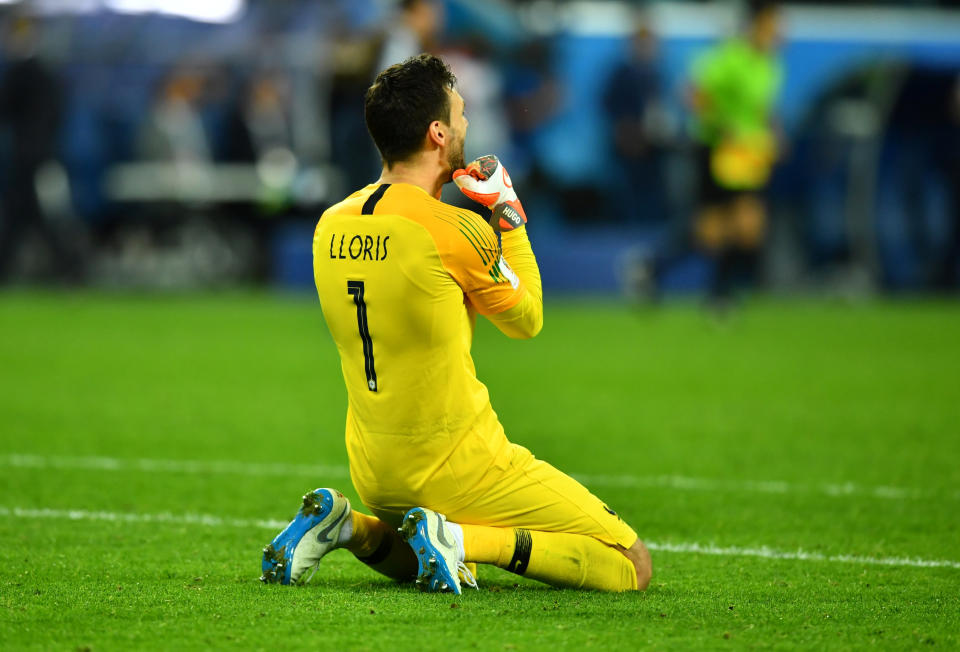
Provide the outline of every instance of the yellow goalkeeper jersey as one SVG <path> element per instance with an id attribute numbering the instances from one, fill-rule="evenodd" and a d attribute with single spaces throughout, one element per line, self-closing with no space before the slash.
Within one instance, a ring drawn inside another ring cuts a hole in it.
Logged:
<path id="1" fill-rule="evenodd" d="M 338 349 L 348 396 L 346 439 L 354 481 L 358 488 L 402 483 L 413 490 L 423 485 L 470 434 L 494 457 L 506 440 L 483 384 L 478 380 L 470 351 L 477 312 L 489 316 L 504 332 L 515 337 L 533 336 L 542 322 L 542 300 L 539 275 L 524 228 L 504 235 L 503 252 L 491 227 L 478 214 L 440 202 L 417 186 L 406 184 L 371 184 L 325 211 L 318 223 L 313 243 L 315 281 L 325 320 Z M 530 290 L 504 258 L 504 251 L 513 253 L 530 285 Z"/>

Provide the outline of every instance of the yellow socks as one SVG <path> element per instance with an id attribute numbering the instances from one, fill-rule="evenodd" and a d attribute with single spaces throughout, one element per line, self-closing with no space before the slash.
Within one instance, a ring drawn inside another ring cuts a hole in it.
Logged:
<path id="1" fill-rule="evenodd" d="M 637 590 L 636 570 L 630 560 L 618 551 L 591 537 L 583 535 L 488 527 L 462 524 L 466 561 L 492 564 L 512 572 L 556 586 L 614 591 Z"/>
<path id="2" fill-rule="evenodd" d="M 532 540 L 528 563 L 524 575 L 553 585 L 618 592 L 638 589 L 636 570 L 631 561 L 616 549 L 588 536 L 571 534 L 531 531 L 530 536 Z"/>
<path id="3" fill-rule="evenodd" d="M 399 581 L 408 581 L 416 577 L 418 566 L 416 558 L 409 546 L 401 540 L 395 529 L 379 519 L 353 510 L 352 515 L 353 528 L 345 547 L 361 561 L 380 573 Z"/>
<path id="4" fill-rule="evenodd" d="M 463 532 L 463 540 L 465 555 L 465 561 L 469 562 L 490 564 L 505 569 L 513 554 L 515 546 L 515 537 L 513 529 L 471 525 L 461 525 Z"/>
<path id="5" fill-rule="evenodd" d="M 374 517 L 352 510 L 352 517 L 353 528 L 345 547 L 359 558 L 370 557 L 381 544 L 385 534 L 391 529 L 387 524 Z"/>
<path id="6" fill-rule="evenodd" d="M 466 563 L 470 564 L 485 563 L 556 586 L 611 591 L 637 590 L 636 570 L 630 560 L 614 548 L 585 535 L 534 531 L 518 528 L 501 528 L 461 524 Z M 409 580 L 417 575 L 417 558 L 392 527 L 376 518 L 353 510 L 352 529 L 346 547 L 361 561 L 383 574 L 399 580 Z"/>

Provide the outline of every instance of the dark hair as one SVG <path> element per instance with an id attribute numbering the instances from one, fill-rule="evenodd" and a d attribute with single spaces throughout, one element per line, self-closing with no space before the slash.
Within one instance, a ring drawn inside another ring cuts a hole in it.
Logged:
<path id="1" fill-rule="evenodd" d="M 407 159 L 420 150 L 429 125 L 435 120 L 450 123 L 450 101 L 446 89 L 455 87 L 456 78 L 445 63 L 437 57 L 429 54 L 421 54 L 389 67 L 380 73 L 365 94 L 365 121 L 372 138 L 387 166 Z"/>
<path id="2" fill-rule="evenodd" d="M 752 22 L 763 16 L 769 12 L 774 12 L 779 10 L 780 3 L 774 0 L 750 0 L 747 4 L 746 11 L 746 15 L 749 22 Z"/>

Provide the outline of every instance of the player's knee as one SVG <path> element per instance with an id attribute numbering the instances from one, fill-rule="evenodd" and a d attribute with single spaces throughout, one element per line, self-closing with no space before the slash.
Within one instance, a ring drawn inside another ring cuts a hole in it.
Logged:
<path id="1" fill-rule="evenodd" d="M 727 239 L 726 233 L 727 229 L 726 222 L 722 213 L 716 209 L 706 209 L 698 217 L 694 225 L 694 234 L 697 244 L 708 253 L 716 252 L 723 248 Z"/>
<path id="2" fill-rule="evenodd" d="M 749 250 L 757 249 L 762 243 L 765 230 L 765 213 L 763 204 L 756 198 L 747 196 L 742 198 L 735 204 L 733 214 L 733 239 L 739 247 Z"/>
<path id="3" fill-rule="evenodd" d="M 648 550 L 642 541 L 638 540 L 629 550 L 628 556 L 636 569 L 637 579 L 637 590 L 644 590 L 648 587 L 652 576 L 652 561 Z"/>

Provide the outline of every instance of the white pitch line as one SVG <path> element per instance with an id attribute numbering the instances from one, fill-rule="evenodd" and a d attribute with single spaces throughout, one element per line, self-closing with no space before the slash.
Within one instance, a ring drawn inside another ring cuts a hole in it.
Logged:
<path id="1" fill-rule="evenodd" d="M 648 548 L 658 552 L 691 553 L 708 555 L 756 557 L 768 559 L 827 562 L 858 564 L 931 568 L 945 568 L 960 569 L 960 562 L 949 560 L 930 560 L 908 557 L 892 557 L 880 558 L 856 555 L 830 555 L 799 549 L 793 552 L 776 550 L 765 546 L 755 548 L 732 546 L 723 547 L 712 544 L 688 543 L 660 543 L 644 541 Z"/>
<path id="2" fill-rule="evenodd" d="M 97 470 L 102 471 L 125 471 L 166 472 L 192 474 L 234 474 L 252 476 L 282 476 L 286 475 L 328 477 L 349 477 L 349 472 L 346 466 L 332 466 L 282 463 L 253 463 L 223 460 L 173 460 L 134 458 L 119 458 L 95 456 L 78 457 L 64 456 L 45 456 L 25 454 L 0 455 L 0 466 L 17 468 Z"/>
<path id="3" fill-rule="evenodd" d="M 30 519 L 52 519 L 78 521 L 104 521 L 118 523 L 162 523 L 211 527 L 231 527 L 276 530 L 286 526 L 287 522 L 269 519 L 246 519 L 194 513 L 174 514 L 169 512 L 149 513 L 110 512 L 98 510 L 31 508 L 0 506 L 0 517 L 8 517 Z M 755 548 L 731 546 L 723 547 L 713 544 L 687 543 L 661 543 L 645 541 L 648 548 L 654 551 L 661 552 L 761 558 L 781 560 L 823 562 L 904 567 L 960 569 L 960 562 L 951 560 L 930 560 L 908 557 L 872 557 L 846 554 L 834 555 L 798 550 L 793 552 L 776 550 L 765 546 Z"/>
<path id="4" fill-rule="evenodd" d="M 46 456 L 27 454 L 0 454 L 0 467 L 18 468 L 161 472 L 193 474 L 233 474 L 249 476 L 302 476 L 320 480 L 324 478 L 349 478 L 349 471 L 346 466 L 279 463 L 263 463 L 222 460 L 175 460 L 89 456 Z M 663 488 L 687 491 L 760 493 L 771 494 L 814 493 L 833 497 L 858 496 L 894 500 L 944 498 L 960 500 L 960 491 L 938 491 L 889 486 L 868 486 L 851 483 L 837 484 L 833 483 L 807 484 L 778 481 L 724 480 L 673 475 L 642 476 L 625 474 L 609 475 L 582 473 L 571 473 L 573 477 L 586 485 L 598 487 Z"/>
<path id="5" fill-rule="evenodd" d="M 615 475 L 571 474 L 577 479 L 587 485 L 623 487 L 656 487 L 683 490 L 716 492 L 720 491 L 777 494 L 804 493 L 815 493 L 834 497 L 847 496 L 860 496 L 895 500 L 918 499 L 927 499 L 937 497 L 947 497 L 955 500 L 960 499 L 960 491 L 947 492 L 888 486 L 866 486 L 849 483 L 838 484 L 834 483 L 808 484 L 780 481 L 730 480 L 732 481 L 674 475 L 647 476 Z"/>
<path id="6" fill-rule="evenodd" d="M 286 526 L 287 522 L 275 520 L 230 518 L 213 515 L 192 513 L 178 514 L 168 512 L 152 513 L 129 513 L 75 509 L 69 510 L 41 508 L 29 508 L 0 506 L 0 517 L 10 517 L 34 519 L 53 519 L 83 521 L 104 521 L 124 523 L 164 523 L 218 527 L 224 526 L 246 528 L 279 529 Z"/>

